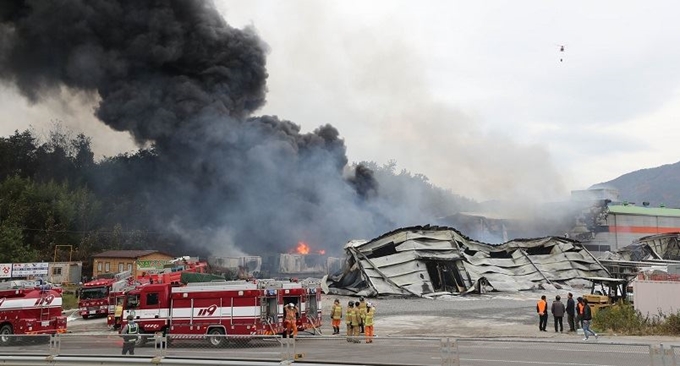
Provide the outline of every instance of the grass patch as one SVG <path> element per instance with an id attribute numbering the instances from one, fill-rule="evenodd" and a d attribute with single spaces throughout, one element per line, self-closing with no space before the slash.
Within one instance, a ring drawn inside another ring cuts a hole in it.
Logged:
<path id="1" fill-rule="evenodd" d="M 74 309 L 78 307 L 78 298 L 72 293 L 63 293 L 62 296 L 62 306 L 63 310 L 67 310 Z"/>

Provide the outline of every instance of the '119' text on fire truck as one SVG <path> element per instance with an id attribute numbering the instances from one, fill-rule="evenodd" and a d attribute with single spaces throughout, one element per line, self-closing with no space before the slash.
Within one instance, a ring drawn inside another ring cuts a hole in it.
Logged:
<path id="1" fill-rule="evenodd" d="M 53 288 L 49 285 L 38 284 L 32 281 L 9 281 L 0 283 L 0 346 L 10 345 L 15 339 L 9 335 L 17 334 L 21 335 L 26 334 L 50 334 L 66 332 L 67 322 L 66 317 L 62 315 L 62 301 L 61 290 Z"/>

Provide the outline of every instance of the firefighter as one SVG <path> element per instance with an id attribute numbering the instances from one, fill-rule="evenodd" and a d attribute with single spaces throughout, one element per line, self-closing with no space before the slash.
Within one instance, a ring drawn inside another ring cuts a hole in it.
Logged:
<path id="1" fill-rule="evenodd" d="M 285 319 L 286 329 L 286 333 L 288 337 L 297 337 L 297 309 L 293 303 L 289 303 L 286 312 Z"/>
<path id="2" fill-rule="evenodd" d="M 123 305 L 123 297 L 119 297 L 115 300 L 117 301 L 114 311 L 114 329 L 119 328 L 122 323 Z"/>
<path id="3" fill-rule="evenodd" d="M 350 342 L 352 341 L 351 337 L 353 336 L 353 330 L 352 319 L 356 317 L 356 315 L 354 307 L 354 302 L 349 300 L 345 319 L 347 330 L 347 341 Z"/>
<path id="4" fill-rule="evenodd" d="M 364 321 L 366 343 L 372 343 L 374 334 L 374 320 L 375 308 L 370 301 L 366 304 L 367 308 Z"/>
<path id="5" fill-rule="evenodd" d="M 333 335 L 339 335 L 340 328 L 340 324 L 342 319 L 342 307 L 340 304 L 340 300 L 335 298 L 334 303 L 334 304 L 331 311 L 331 316 L 333 332 Z"/>
<path id="6" fill-rule="evenodd" d="M 359 308 L 360 304 L 358 301 L 354 303 L 355 310 L 354 315 L 351 320 L 352 320 L 352 325 L 353 335 L 352 342 L 356 343 L 360 343 L 361 342 L 359 338 L 360 324 L 361 320 L 360 319 Z"/>
<path id="7" fill-rule="evenodd" d="M 365 329 L 364 328 L 364 320 L 366 315 L 367 307 L 364 297 L 361 297 L 360 300 L 358 307 L 359 318 L 360 324 L 359 323 L 360 329 L 360 334 L 364 334 Z"/>
<path id="8" fill-rule="evenodd" d="M 135 345 L 137 341 L 139 332 L 139 328 L 138 324 L 134 321 L 134 317 L 131 315 L 127 315 L 127 323 L 120 332 L 123 338 L 123 342 L 122 355 L 127 355 L 125 354 L 129 352 L 130 355 L 134 355 Z"/>

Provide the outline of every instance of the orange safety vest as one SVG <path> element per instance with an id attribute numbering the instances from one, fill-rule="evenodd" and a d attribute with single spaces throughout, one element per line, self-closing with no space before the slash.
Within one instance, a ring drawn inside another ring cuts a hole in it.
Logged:
<path id="1" fill-rule="evenodd" d="M 546 311 L 547 306 L 547 302 L 543 300 L 539 300 L 537 304 L 537 308 L 539 313 L 545 313 Z"/>

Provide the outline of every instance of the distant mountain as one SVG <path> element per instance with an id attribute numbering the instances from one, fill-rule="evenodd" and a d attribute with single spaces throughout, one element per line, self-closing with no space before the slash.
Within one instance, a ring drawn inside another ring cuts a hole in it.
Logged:
<path id="1" fill-rule="evenodd" d="M 649 202 L 650 207 L 658 207 L 662 205 L 673 208 L 680 208 L 680 162 L 677 163 L 665 165 L 654 168 L 644 169 L 625 174 L 613 180 L 594 185 L 590 188 L 597 188 L 608 187 L 615 188 L 620 192 L 619 197 L 621 201 L 633 202 L 637 205 L 641 205 L 645 202 Z"/>

